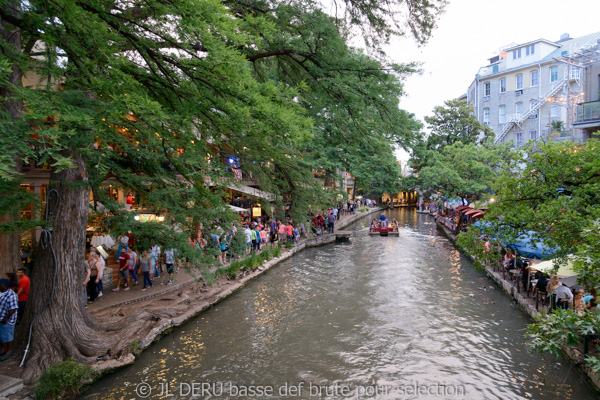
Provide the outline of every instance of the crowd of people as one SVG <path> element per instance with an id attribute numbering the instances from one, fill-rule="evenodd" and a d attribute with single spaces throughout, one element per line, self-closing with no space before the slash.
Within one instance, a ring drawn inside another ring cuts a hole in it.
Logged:
<path id="1" fill-rule="evenodd" d="M 16 324 L 20 323 L 23 317 L 29 293 L 30 285 L 30 281 L 26 274 L 25 268 L 19 268 L 16 273 L 9 272 L 0 279 L 0 361 L 5 361 L 13 354 L 14 330 Z"/>
<path id="2" fill-rule="evenodd" d="M 520 283 L 525 291 L 531 290 L 534 297 L 539 296 L 542 300 L 543 304 L 548 304 L 550 310 L 561 308 L 562 309 L 573 309 L 578 312 L 583 312 L 590 309 L 590 302 L 592 295 L 584 296 L 584 290 L 576 286 L 570 287 L 560 282 L 558 275 L 550 275 L 542 271 L 535 270 L 535 264 L 529 259 L 522 257 L 517 257 L 510 251 L 505 251 L 503 258 L 503 265 L 507 273 L 520 277 Z"/>
<path id="3" fill-rule="evenodd" d="M 337 222 L 342 215 L 355 214 L 361 205 L 373 206 L 376 204 L 367 198 L 356 201 L 350 200 L 340 203 L 328 209 L 315 213 L 309 210 L 304 220 L 297 222 L 288 216 L 283 220 L 264 215 L 254 218 L 240 215 L 241 220 L 224 227 L 219 223 L 212 228 L 202 227 L 188 238 L 188 243 L 193 249 L 201 252 L 201 256 L 214 257 L 217 265 L 224 265 L 234 260 L 261 251 L 264 247 L 282 244 L 293 246 L 302 238 L 321 235 L 327 232 L 333 233 Z M 162 252 L 160 246 L 154 243 L 145 250 L 136 244 L 135 234 L 129 231 L 121 233 L 116 245 L 115 258 L 118 262 L 117 283 L 113 291 L 128 291 L 142 279 L 143 285 L 142 291 L 152 288 L 158 279 L 167 280 L 166 285 L 171 285 L 174 281 L 174 275 L 182 264 L 189 267 L 192 261 L 189 257 L 180 256 L 176 249 L 167 249 Z M 104 295 L 102 279 L 106 265 L 107 253 L 100 254 L 100 250 L 91 247 L 85 267 L 85 276 L 83 283 L 87 303 L 92 303 Z"/>

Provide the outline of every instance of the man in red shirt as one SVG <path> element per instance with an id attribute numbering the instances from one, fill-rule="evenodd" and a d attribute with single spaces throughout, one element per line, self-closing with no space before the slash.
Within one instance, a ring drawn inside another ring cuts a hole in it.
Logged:
<path id="1" fill-rule="evenodd" d="M 19 268 L 17 272 L 18 284 L 17 288 L 18 288 L 17 292 L 18 300 L 18 309 L 17 324 L 21 321 L 24 311 L 28 297 L 30 285 L 30 280 L 25 274 L 26 271 L 25 268 Z"/>
<path id="2" fill-rule="evenodd" d="M 119 291 L 121 284 L 121 278 L 123 278 L 123 286 L 127 286 L 125 290 L 129 289 L 128 281 L 129 275 L 129 262 L 130 256 L 126 253 L 126 249 L 122 248 L 118 259 L 119 263 L 118 278 L 117 288 L 113 289 L 113 291 Z"/>
<path id="3" fill-rule="evenodd" d="M 292 243 L 294 242 L 293 229 L 293 225 L 290 223 L 289 225 L 285 226 L 286 234 L 288 243 Z"/>

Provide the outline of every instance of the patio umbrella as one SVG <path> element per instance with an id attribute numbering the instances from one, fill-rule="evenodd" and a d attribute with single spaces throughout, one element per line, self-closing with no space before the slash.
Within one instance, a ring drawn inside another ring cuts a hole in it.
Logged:
<path id="1" fill-rule="evenodd" d="M 562 276 L 569 277 L 577 275 L 573 269 L 573 258 L 569 257 L 567 262 L 560 265 L 558 270 L 557 275 Z M 540 271 L 549 273 L 554 267 L 554 260 L 548 260 L 539 263 L 532 266 L 533 269 Z"/>

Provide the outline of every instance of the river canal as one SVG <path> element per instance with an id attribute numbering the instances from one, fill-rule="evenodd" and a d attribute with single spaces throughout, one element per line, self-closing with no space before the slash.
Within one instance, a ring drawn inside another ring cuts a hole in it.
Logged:
<path id="1" fill-rule="evenodd" d="M 132 365 L 96 382 L 81 398 L 85 399 L 188 398 L 225 399 L 352 398 L 405 399 L 513 399 L 584 400 L 597 398 L 566 361 L 528 352 L 523 335 L 529 319 L 510 299 L 479 271 L 438 231 L 432 218 L 406 209 L 387 211 L 401 223 L 400 237 L 369 237 L 367 217 L 345 229 L 355 232 L 350 242 L 308 249 L 282 263 L 235 294 L 153 345 Z"/>

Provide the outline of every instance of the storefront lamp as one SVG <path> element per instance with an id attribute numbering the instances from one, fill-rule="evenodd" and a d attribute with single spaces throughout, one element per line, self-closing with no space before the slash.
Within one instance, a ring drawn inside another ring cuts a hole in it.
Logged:
<path id="1" fill-rule="evenodd" d="M 158 222 L 163 222 L 165 218 L 164 216 L 158 216 L 157 219 Z"/>
<path id="2" fill-rule="evenodd" d="M 134 218 L 137 222 L 138 221 L 140 220 L 140 216 L 139 215 L 135 215 Z"/>
<path id="3" fill-rule="evenodd" d="M 255 217 L 260 217 L 262 215 L 262 211 L 260 206 L 254 206 L 256 207 L 252 207 L 252 216 Z"/>

